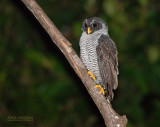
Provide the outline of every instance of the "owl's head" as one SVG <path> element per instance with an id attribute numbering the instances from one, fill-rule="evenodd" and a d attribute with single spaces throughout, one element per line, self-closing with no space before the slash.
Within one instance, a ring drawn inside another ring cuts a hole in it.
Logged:
<path id="1" fill-rule="evenodd" d="M 90 17 L 92 18 L 88 18 L 83 21 L 82 28 L 83 32 L 86 32 L 89 36 L 89 34 L 98 33 L 104 33 L 108 34 L 108 26 L 107 25 L 101 18 L 97 17 Z"/>

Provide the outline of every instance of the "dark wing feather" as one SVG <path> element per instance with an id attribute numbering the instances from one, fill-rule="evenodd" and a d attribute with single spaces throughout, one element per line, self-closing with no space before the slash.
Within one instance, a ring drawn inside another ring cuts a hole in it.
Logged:
<path id="1" fill-rule="evenodd" d="M 108 96 L 110 100 L 112 100 L 114 95 L 112 91 L 112 90 L 117 88 L 118 84 L 118 78 L 117 76 L 119 72 L 118 71 L 118 65 L 117 50 L 115 44 L 110 38 L 109 36 L 105 35 L 101 35 L 101 36 L 98 41 L 99 44 L 98 45 L 96 49 L 97 53 L 97 58 L 99 67 L 102 80 L 102 85 L 106 91 Z"/>

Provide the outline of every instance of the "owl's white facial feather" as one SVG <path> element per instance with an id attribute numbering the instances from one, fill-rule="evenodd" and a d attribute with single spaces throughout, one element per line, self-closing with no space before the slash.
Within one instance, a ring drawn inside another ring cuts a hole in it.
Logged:
<path id="1" fill-rule="evenodd" d="M 90 34 L 88 34 L 84 31 L 83 30 L 82 35 L 85 35 L 87 37 L 88 36 L 89 37 L 93 37 L 97 36 L 98 37 L 102 35 L 108 35 L 108 31 L 105 27 L 104 25 L 102 28 Z"/>

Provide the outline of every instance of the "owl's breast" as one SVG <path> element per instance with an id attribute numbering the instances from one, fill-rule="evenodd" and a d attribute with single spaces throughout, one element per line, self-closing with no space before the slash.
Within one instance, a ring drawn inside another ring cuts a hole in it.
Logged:
<path id="1" fill-rule="evenodd" d="M 98 43 L 98 39 L 94 38 L 96 37 L 82 35 L 80 41 L 80 53 L 82 60 L 83 64 L 84 63 L 87 68 L 87 69 L 91 70 L 91 68 L 94 62 L 95 63 L 97 60 L 96 47 Z"/>
<path id="2" fill-rule="evenodd" d="M 80 53 L 83 64 L 85 65 L 88 70 L 92 72 L 95 76 L 96 77 L 100 77 L 99 66 L 98 67 L 97 55 L 96 48 L 98 44 L 98 41 L 99 37 L 97 36 L 93 36 L 83 35 L 83 33 L 80 39 Z"/>

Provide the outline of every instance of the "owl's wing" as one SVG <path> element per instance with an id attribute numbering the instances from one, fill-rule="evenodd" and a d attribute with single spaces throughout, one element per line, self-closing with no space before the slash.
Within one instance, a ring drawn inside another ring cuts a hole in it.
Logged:
<path id="1" fill-rule="evenodd" d="M 112 100 L 114 95 L 112 91 L 112 90 L 117 88 L 118 84 L 118 78 L 117 76 L 119 72 L 118 71 L 118 61 L 117 54 L 118 56 L 117 50 L 115 44 L 111 39 L 109 36 L 105 35 L 101 35 L 101 36 L 98 41 L 98 45 L 96 49 L 97 53 L 97 58 L 100 71 L 100 73 L 102 80 L 102 85 L 106 91 L 107 92 L 107 96 Z"/>

